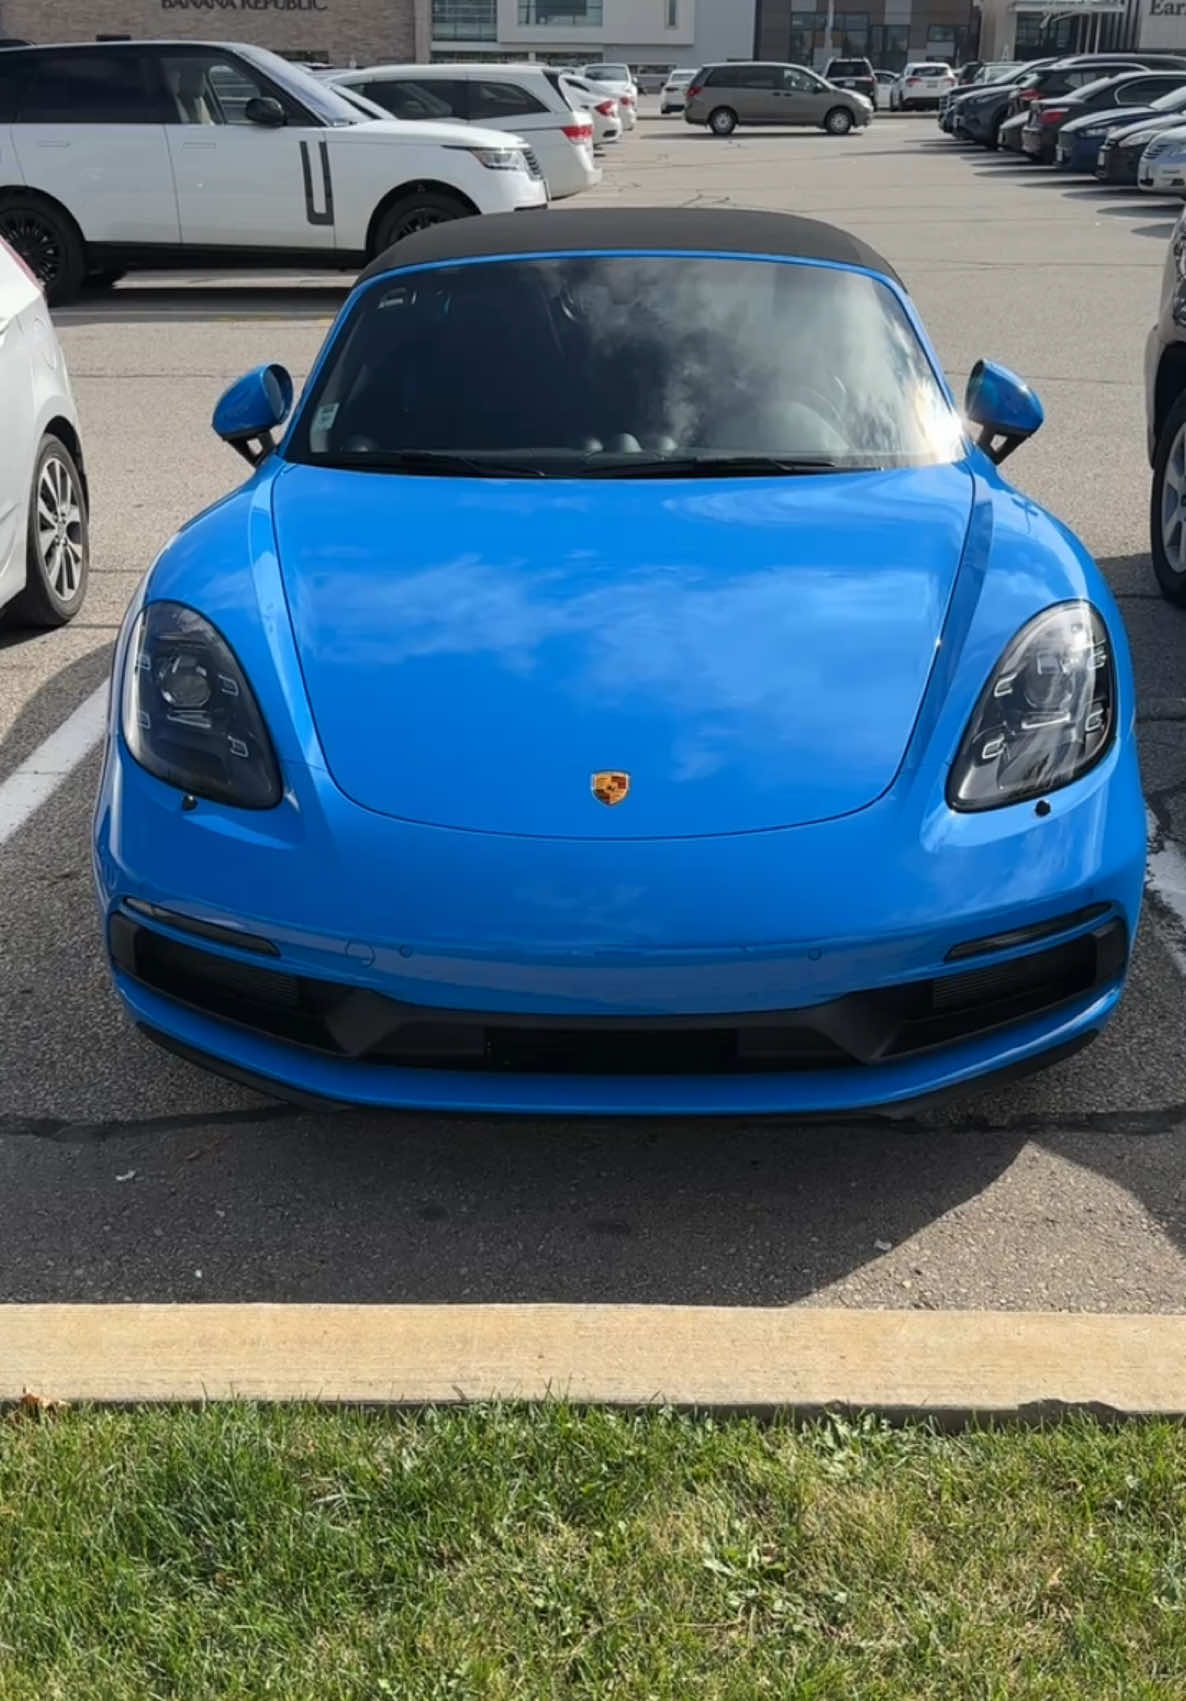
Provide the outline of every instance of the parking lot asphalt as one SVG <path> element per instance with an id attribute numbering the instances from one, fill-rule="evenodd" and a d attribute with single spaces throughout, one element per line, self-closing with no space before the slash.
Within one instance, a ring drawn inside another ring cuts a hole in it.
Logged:
<path id="1" fill-rule="evenodd" d="M 93 754 L 0 850 L 0 1300 L 606 1301 L 1176 1311 L 1186 1309 L 1186 985 L 1170 920 L 1147 911 L 1125 1004 L 1106 1036 L 1081 1056 L 1027 1082 L 970 1097 L 907 1123 L 500 1121 L 416 1115 L 294 1112 L 198 1073 L 140 1041 L 118 1011 L 101 962 L 86 843 L 98 760 Z M 1128 621 L 1139 681 L 1145 793 L 1170 842 L 1186 842 L 1186 618 L 1158 598 L 1149 565 L 1141 360 L 1175 207 L 951 144 L 928 118 L 880 119 L 861 136 L 744 132 L 724 143 L 671 121 L 647 121 L 607 159 L 605 181 L 587 202 L 756 206 L 811 213 L 846 226 L 884 252 L 911 288 L 956 387 L 980 354 L 1001 360 L 1029 377 L 1047 405 L 1046 428 L 1008 464 L 1016 483 L 1067 519 L 1102 562 Z M 84 614 L 64 633 L 0 636 L 0 782 L 103 681 L 121 612 L 137 579 L 178 523 L 238 482 L 240 463 L 208 430 L 213 399 L 245 367 L 274 358 L 304 375 L 344 290 L 333 278 L 145 277 L 57 315 L 82 414 L 93 493 L 93 580 Z"/>

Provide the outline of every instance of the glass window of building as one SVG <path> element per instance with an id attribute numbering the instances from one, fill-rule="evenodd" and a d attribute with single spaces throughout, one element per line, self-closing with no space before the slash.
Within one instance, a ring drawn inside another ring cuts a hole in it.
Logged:
<path id="1" fill-rule="evenodd" d="M 432 32 L 434 40 L 493 41 L 497 39 L 497 0 L 432 0 Z"/>

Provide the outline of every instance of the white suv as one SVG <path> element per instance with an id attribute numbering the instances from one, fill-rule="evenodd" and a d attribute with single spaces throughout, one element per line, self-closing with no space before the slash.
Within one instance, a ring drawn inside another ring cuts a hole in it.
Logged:
<path id="1" fill-rule="evenodd" d="M 70 300 L 88 284 L 108 284 L 130 267 L 297 263 L 303 267 L 354 268 L 412 231 L 458 216 L 547 206 L 547 187 L 520 138 L 493 130 L 370 119 L 323 81 L 267 51 L 248 46 L 186 42 L 142 42 L 0 50 L 0 234 L 27 260 L 54 304 Z"/>
<path id="2" fill-rule="evenodd" d="M 594 120 L 586 107 L 575 107 L 564 90 L 562 73 L 539 65 L 442 63 L 425 65 L 395 64 L 330 73 L 331 84 L 357 91 L 401 120 L 451 122 L 512 131 L 525 139 L 537 160 L 553 200 L 563 198 L 599 184 L 602 173 L 594 158 Z"/>

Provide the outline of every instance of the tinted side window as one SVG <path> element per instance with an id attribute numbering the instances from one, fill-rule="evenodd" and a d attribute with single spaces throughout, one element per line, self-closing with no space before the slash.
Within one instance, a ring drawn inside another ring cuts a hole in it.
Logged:
<path id="1" fill-rule="evenodd" d="M 548 108 L 533 93 L 516 83 L 490 80 L 472 82 L 469 92 L 470 99 L 469 114 L 471 121 L 513 117 L 519 115 L 547 112 Z"/>
<path id="2" fill-rule="evenodd" d="M 399 77 L 377 81 L 363 85 L 363 92 L 397 117 L 406 120 L 424 120 L 441 121 L 449 119 L 467 120 L 469 109 L 469 88 L 464 80 L 448 78 L 429 78 L 419 79 Z"/>
<path id="3" fill-rule="evenodd" d="M 1113 105 L 1144 105 L 1173 90 L 1176 86 L 1180 86 L 1182 79 L 1163 75 L 1126 84 L 1113 91 Z"/>
<path id="4" fill-rule="evenodd" d="M 806 72 L 795 67 L 786 67 L 782 72 L 781 87 L 801 92 L 809 92 L 818 91 L 822 85 Z"/>
<path id="5" fill-rule="evenodd" d="M 27 56 L 10 52 L 0 52 L 0 123 L 15 118 L 18 107 L 18 93 L 28 76 L 29 60 Z"/>
<path id="6" fill-rule="evenodd" d="M 291 122 L 309 123 L 308 115 L 291 96 L 271 83 L 261 72 L 233 55 L 199 49 L 188 52 L 162 53 L 160 63 L 168 106 L 167 123 L 205 125 L 220 124 L 247 125 L 246 106 L 256 97 L 278 98 Z"/>
<path id="7" fill-rule="evenodd" d="M 743 65 L 732 68 L 722 68 L 724 74 L 714 79 L 730 87 L 756 89 L 772 89 L 781 85 L 781 68 L 773 65 Z"/>
<path id="8" fill-rule="evenodd" d="M 17 97 L 17 119 L 25 123 L 98 124 L 164 123 L 166 116 L 165 105 L 144 55 L 85 49 L 40 56 L 31 68 L 26 60 L 27 83 Z"/>

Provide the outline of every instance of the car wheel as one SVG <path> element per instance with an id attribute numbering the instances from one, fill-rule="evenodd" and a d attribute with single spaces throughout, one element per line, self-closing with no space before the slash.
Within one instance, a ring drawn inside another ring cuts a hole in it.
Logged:
<path id="1" fill-rule="evenodd" d="M 40 443 L 31 485 L 26 550 L 26 585 L 9 606 L 11 617 L 18 624 L 49 628 L 63 625 L 77 614 L 85 596 L 89 563 L 88 516 L 81 475 L 68 449 L 57 436 L 47 434 Z"/>
<path id="2" fill-rule="evenodd" d="M 446 194 L 425 190 L 402 197 L 386 209 L 376 226 L 374 243 L 375 253 L 380 253 L 407 237 L 427 228 L 461 217 L 471 216 L 471 209 L 462 201 Z"/>
<path id="3" fill-rule="evenodd" d="M 43 288 L 49 305 L 59 305 L 77 298 L 85 273 L 85 255 L 81 236 L 69 216 L 41 197 L 17 191 L 0 194 L 0 234 L 32 270 Z"/>
<path id="4" fill-rule="evenodd" d="M 719 137 L 728 137 L 736 129 L 738 121 L 736 113 L 727 107 L 719 107 L 710 114 L 708 124 L 713 133 Z"/>
<path id="5" fill-rule="evenodd" d="M 1150 511 L 1151 551 L 1154 569 L 1162 594 L 1172 602 L 1186 607 L 1186 392 L 1182 392 L 1164 421 L 1154 453 Z"/>
<path id="6" fill-rule="evenodd" d="M 845 135 L 852 129 L 853 123 L 852 115 L 846 108 L 836 107 L 827 113 L 824 120 L 823 127 L 830 135 Z"/>

